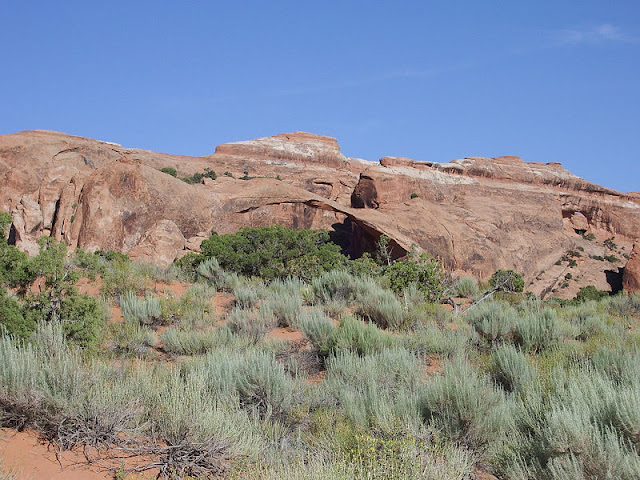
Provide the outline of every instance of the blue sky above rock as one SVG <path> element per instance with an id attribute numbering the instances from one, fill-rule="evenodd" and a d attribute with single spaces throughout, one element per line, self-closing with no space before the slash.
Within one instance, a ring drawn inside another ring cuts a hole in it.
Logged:
<path id="1" fill-rule="evenodd" d="M 596 183 L 624 191 L 640 191 L 640 3 L 635 1 L 543 1 L 531 2 L 461 1 L 443 2 L 287 2 L 13 2 L 3 7 L 3 28 L 0 32 L 4 70 L 0 77 L 0 133 L 42 128 L 116 142 L 128 146 L 179 154 L 200 155 L 211 153 L 217 144 L 300 130 L 337 137 L 344 154 L 374 161 L 388 154 L 441 162 L 468 156 L 520 155 L 526 161 L 559 162 L 574 173 Z"/>

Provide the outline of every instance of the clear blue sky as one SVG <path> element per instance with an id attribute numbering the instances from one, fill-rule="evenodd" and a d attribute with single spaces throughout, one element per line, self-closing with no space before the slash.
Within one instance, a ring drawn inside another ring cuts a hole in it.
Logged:
<path id="1" fill-rule="evenodd" d="M 168 153 L 196 155 L 211 154 L 216 144 L 300 130 L 335 136 L 346 155 L 375 160 L 388 154 L 441 162 L 468 156 L 518 155 L 527 161 L 560 162 L 574 173 L 593 182 L 624 191 L 640 191 L 640 0 L 433 1 L 389 2 L 340 1 L 180 2 L 173 1 L 45 2 L 8 0 L 2 6 L 0 93 L 0 134 L 41 127 Z"/>

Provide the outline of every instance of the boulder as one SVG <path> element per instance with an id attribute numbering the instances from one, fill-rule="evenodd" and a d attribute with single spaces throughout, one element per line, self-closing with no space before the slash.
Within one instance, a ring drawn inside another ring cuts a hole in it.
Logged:
<path id="1" fill-rule="evenodd" d="M 184 248 L 185 240 L 178 227 L 173 221 L 167 220 L 161 220 L 143 235 L 136 246 L 129 251 L 129 256 L 134 259 L 148 263 L 158 264 L 164 267 L 170 266 L 173 262 L 177 258 Z"/>

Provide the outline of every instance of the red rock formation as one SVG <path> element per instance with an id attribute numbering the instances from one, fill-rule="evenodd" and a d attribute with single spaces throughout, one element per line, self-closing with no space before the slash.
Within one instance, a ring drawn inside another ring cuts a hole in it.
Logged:
<path id="1" fill-rule="evenodd" d="M 592 259 L 607 254 L 602 241 L 614 235 L 620 248 L 629 248 L 640 235 L 640 195 L 622 194 L 584 181 L 555 164 L 527 163 L 516 157 L 472 157 L 447 163 L 419 162 L 400 157 L 386 157 L 376 163 L 343 157 L 335 139 L 301 132 L 221 145 L 212 156 L 184 157 L 126 148 L 114 144 L 52 132 L 36 131 L 0 136 L 0 208 L 14 215 L 13 236 L 19 248 L 35 253 L 37 236 L 50 234 L 74 247 L 119 250 L 141 259 L 167 264 L 187 251 L 195 251 L 210 232 L 231 233 L 243 227 L 279 224 L 292 227 L 337 229 L 344 240 L 346 250 L 355 255 L 374 248 L 381 233 L 392 237 L 396 257 L 412 249 L 428 251 L 441 258 L 448 270 L 469 272 L 485 279 L 499 268 L 513 268 L 524 273 L 532 292 L 572 297 L 581 285 L 592 284 L 606 289 L 620 266 Z M 192 186 L 159 170 L 171 166 L 183 177 L 210 168 L 218 173 L 218 179 Z M 555 265 L 564 254 L 580 247 L 586 252 L 569 272 L 566 264 Z M 591 243 L 579 233 L 592 232 L 597 238 Z M 571 285 L 563 286 L 566 273 L 573 273 Z M 244 171 L 253 179 L 241 181 Z M 221 174 L 228 170 L 235 178 Z"/>
<path id="2" fill-rule="evenodd" d="M 630 292 L 640 292 L 640 243 L 635 243 L 631 254 L 624 268 L 623 281 L 623 290 Z"/>

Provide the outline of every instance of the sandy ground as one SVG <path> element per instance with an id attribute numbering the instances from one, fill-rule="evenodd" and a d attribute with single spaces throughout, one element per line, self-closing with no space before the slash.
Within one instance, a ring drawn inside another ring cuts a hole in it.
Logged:
<path id="1" fill-rule="evenodd" d="M 18 480 L 94 480 L 114 479 L 113 474 L 109 472 L 101 472 L 99 467 L 88 465 L 83 455 L 79 452 L 64 452 L 61 456 L 63 469 L 56 458 L 55 451 L 39 441 L 36 433 L 28 431 L 18 432 L 14 430 L 3 428 L 0 432 L 0 455 L 4 471 L 14 473 Z"/>
<path id="2" fill-rule="evenodd" d="M 40 441 L 36 432 L 28 431 L 18 432 L 12 429 L 2 428 L 0 432 L 0 460 L 1 470 L 6 473 L 12 473 L 17 480 L 111 480 L 115 479 L 113 471 L 105 471 L 106 465 L 89 464 L 80 450 L 61 453 L 59 463 L 54 449 Z M 155 478 L 157 472 L 150 471 L 146 473 L 132 474 L 126 476 L 125 480 L 150 480 Z M 121 464 L 121 460 L 115 459 L 109 464 L 117 467 Z"/>

